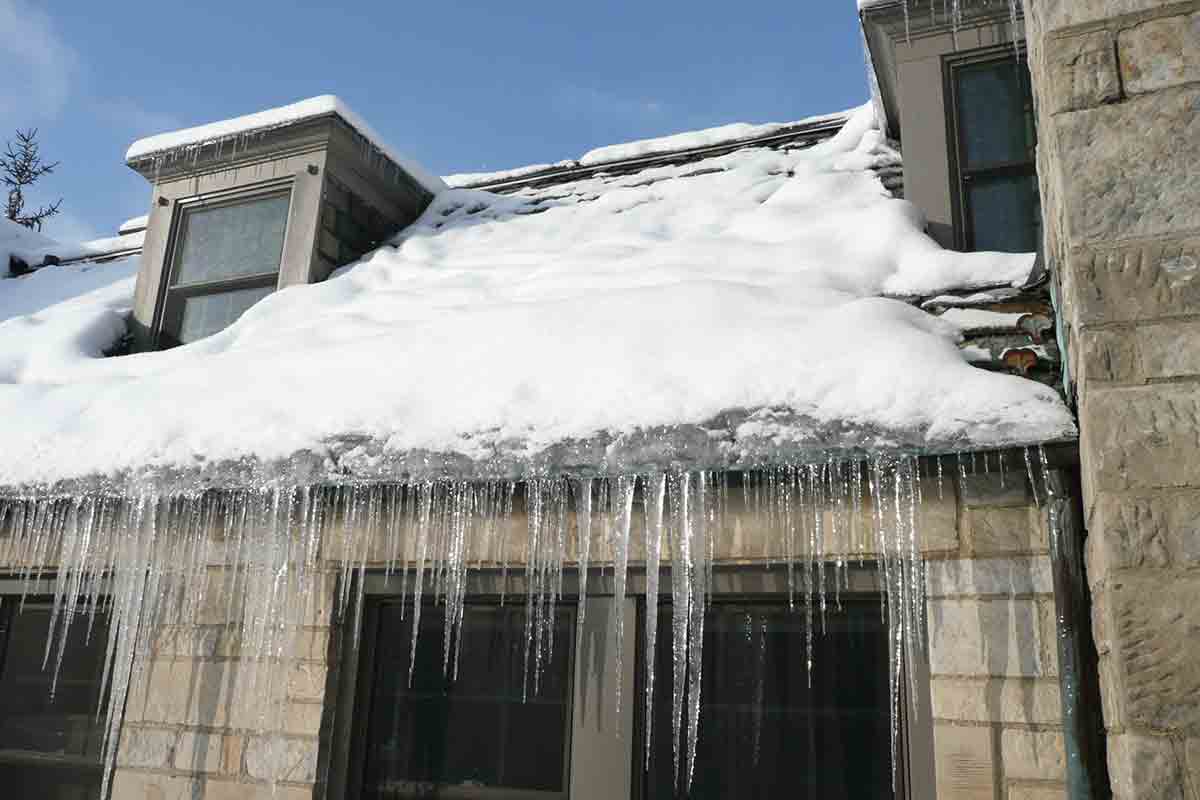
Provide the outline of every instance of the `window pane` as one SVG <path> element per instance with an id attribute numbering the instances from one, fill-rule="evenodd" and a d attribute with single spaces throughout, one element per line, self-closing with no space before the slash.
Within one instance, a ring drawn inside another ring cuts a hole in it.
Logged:
<path id="1" fill-rule="evenodd" d="M 556 614 L 553 656 L 545 661 L 536 693 L 531 675 L 527 700 L 523 700 L 526 632 L 524 609 L 473 605 L 466 607 L 456 681 L 444 677 L 442 638 L 445 608 L 434 606 L 422 608 L 420 637 L 411 687 L 408 682 L 411 635 L 411 608 L 401 620 L 401 604 L 387 604 L 380 608 L 365 760 L 364 796 L 374 798 L 422 797 L 436 786 L 453 786 L 466 791 L 494 787 L 566 793 L 564 763 L 567 753 L 573 612 L 561 610 Z"/>
<path id="2" fill-rule="evenodd" d="M 187 343 L 210 335 L 224 329 L 233 323 L 250 307 L 273 292 L 273 286 L 234 290 L 213 294 L 184 298 L 180 330 L 178 337 L 179 343 Z"/>
<path id="3" fill-rule="evenodd" d="M 1034 143 L 1030 138 L 1026 118 L 1030 106 L 1028 82 L 1024 80 L 1015 61 L 1004 60 L 966 66 L 957 69 L 957 99 L 963 163 L 960 168 L 970 170 L 1008 163 L 1032 160 Z"/>
<path id="4" fill-rule="evenodd" d="M 1033 177 L 1028 175 L 1013 176 L 975 177 L 966 185 L 974 250 L 1014 252 L 1032 252 L 1038 249 L 1040 214 L 1037 185 Z"/>
<path id="5" fill-rule="evenodd" d="M 37 797 L 49 800 L 72 800 L 99 797 L 103 716 L 97 721 L 104 652 L 108 633 L 106 615 L 96 617 L 89 636 L 87 616 L 80 616 L 71 624 L 54 700 L 50 696 L 51 670 L 42 667 L 51 610 L 44 606 L 27 604 L 22 612 L 13 610 L 0 659 L 0 783 L 16 797 Z"/>
<path id="6" fill-rule="evenodd" d="M 714 605 L 705 618 L 700 732 L 691 798 L 808 798 L 830 800 L 845 798 L 889 798 L 893 796 L 886 635 L 877 600 L 843 598 L 843 612 L 829 611 L 824 632 L 814 631 L 812 673 L 808 673 L 804 614 L 790 611 L 783 605 Z M 673 786 L 671 609 L 665 605 L 660 613 L 651 762 L 642 797 L 660 800 L 676 797 Z M 634 755 L 637 768 L 642 767 L 641 751 Z"/>
<path id="7" fill-rule="evenodd" d="M 185 210 L 179 234 L 180 238 L 172 281 L 175 286 L 202 283 L 242 276 L 271 273 L 279 271 L 290 197 L 285 194 L 246 202 L 210 208 L 198 208 Z"/>

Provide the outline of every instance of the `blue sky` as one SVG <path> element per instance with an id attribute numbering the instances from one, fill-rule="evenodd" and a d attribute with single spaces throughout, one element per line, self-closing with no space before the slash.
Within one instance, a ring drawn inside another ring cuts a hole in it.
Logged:
<path id="1" fill-rule="evenodd" d="M 45 155 L 62 163 L 36 199 L 64 198 L 64 212 L 46 231 L 65 240 L 110 234 L 122 220 L 147 211 L 149 186 L 122 163 L 125 149 L 137 137 L 235 116 L 325 93 L 339 94 L 395 148 L 440 173 L 489 170 L 574 157 L 596 146 L 736 121 L 784 121 L 858 105 L 868 94 L 853 0 L 726 2 L 465 2 L 415 3 L 393 0 L 324 3 L 272 0 L 191 3 L 0 0 L 0 137 L 8 138 L 16 127 L 39 127 Z"/>

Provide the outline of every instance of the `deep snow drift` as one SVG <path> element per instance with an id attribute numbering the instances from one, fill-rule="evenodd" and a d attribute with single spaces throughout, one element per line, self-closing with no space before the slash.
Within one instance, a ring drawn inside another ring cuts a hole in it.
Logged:
<path id="1" fill-rule="evenodd" d="M 236 477 L 216 467 L 236 462 L 308 470 L 308 479 L 362 476 L 406 480 L 442 474 L 514 477 L 540 472 L 599 473 L 666 467 L 714 468 L 762 465 L 810 451 L 860 453 L 879 447 L 947 451 L 1036 443 L 1074 436 L 1071 415 L 1052 390 L 1034 382 L 972 368 L 956 345 L 959 329 L 891 296 L 933 295 L 946 290 L 1024 282 L 1033 255 L 945 252 L 921 232 L 923 220 L 911 204 L 890 198 L 870 168 L 894 160 L 864 107 L 834 139 L 804 151 L 748 149 L 690 164 L 656 168 L 620 178 L 602 176 L 506 197 L 470 190 L 446 190 L 401 237 L 322 284 L 280 290 L 219 335 L 167 352 L 97 359 L 123 332 L 119 314 L 131 304 L 133 281 L 0 323 L 0 485 L 33 487 L 107 474 L 123 481 L 168 472 L 230 485 Z"/>

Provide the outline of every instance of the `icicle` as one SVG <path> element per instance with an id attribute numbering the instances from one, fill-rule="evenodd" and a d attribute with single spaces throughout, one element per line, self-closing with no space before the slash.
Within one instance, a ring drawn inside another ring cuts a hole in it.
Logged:
<path id="1" fill-rule="evenodd" d="M 626 582 L 629 554 L 629 545 L 634 497 L 637 483 L 636 477 L 621 476 L 616 479 L 615 494 L 612 502 L 616 505 L 615 519 L 611 527 L 613 543 L 614 598 L 612 609 L 613 620 L 610 626 L 615 632 L 616 645 L 615 650 L 616 673 L 615 706 L 619 713 L 621 703 L 624 654 L 623 650 L 624 632 L 624 604 L 626 593 Z"/>
<path id="2" fill-rule="evenodd" d="M 645 769 L 649 769 L 651 751 L 656 643 L 657 639 L 659 574 L 662 535 L 663 530 L 666 477 L 661 472 L 650 476 L 646 486 L 645 517 L 646 554 L 645 559 L 646 590 L 645 603 L 645 650 L 643 683 L 645 688 L 644 708 L 645 730 Z"/>
<path id="3" fill-rule="evenodd" d="M 1027 476 L 1036 506 L 1041 508 L 1041 501 L 1038 492 L 1037 484 L 1035 479 L 1031 455 L 1031 448 L 1027 447 L 1024 450 L 1024 458 Z"/>

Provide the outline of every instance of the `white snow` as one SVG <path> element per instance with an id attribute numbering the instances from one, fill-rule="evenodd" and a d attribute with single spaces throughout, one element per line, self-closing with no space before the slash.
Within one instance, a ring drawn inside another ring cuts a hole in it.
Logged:
<path id="1" fill-rule="evenodd" d="M 9 274 L 10 256 L 16 256 L 31 266 L 40 265 L 47 254 L 52 254 L 62 247 L 60 243 L 40 233 L 16 223 L 4 217 L 0 217 L 0 278 Z"/>
<path id="2" fill-rule="evenodd" d="M 429 173 L 416 162 L 403 156 L 388 146 L 374 130 L 339 98 L 333 95 L 322 95 L 280 107 L 186 129 L 154 135 L 136 141 L 127 149 L 126 162 L 133 162 L 181 148 L 208 144 L 290 125 L 302 121 L 331 114 L 338 115 L 382 153 L 402 168 L 434 195 L 446 187 L 440 178 Z"/>
<path id="3" fill-rule="evenodd" d="M 1026 314 L 1020 313 L 999 312 L 970 308 L 951 308 L 940 315 L 939 319 L 952 324 L 964 332 L 1016 330 L 1018 321 Z"/>
<path id="4" fill-rule="evenodd" d="M 556 163 L 534 164 L 500 171 L 461 173 L 442 176 L 442 180 L 451 188 L 461 188 L 516 179 L 540 172 L 558 167 L 570 167 L 577 166 L 579 162 L 572 160 L 565 160 Z"/>
<path id="5" fill-rule="evenodd" d="M 725 144 L 747 139 L 763 137 L 799 125 L 840 122 L 845 120 L 853 112 L 848 111 L 835 114 L 816 116 L 792 122 L 759 124 L 735 123 L 711 128 L 596 148 L 586 153 L 578 159 L 579 163 L 586 166 L 646 156 L 660 153 Z"/>
<path id="6" fill-rule="evenodd" d="M 118 227 L 118 235 L 124 235 L 143 231 L 147 228 L 148 222 L 148 215 L 142 215 L 127 220 Z"/>
<path id="7" fill-rule="evenodd" d="M 789 414 L 848 428 L 914 432 L 930 448 L 992 447 L 1072 437 L 1072 417 L 1053 390 L 1031 381 L 971 368 L 958 347 L 959 329 L 887 294 L 910 296 L 1025 281 L 1034 256 L 943 251 L 923 233 L 923 218 L 912 205 L 889 195 L 869 168 L 893 158 L 864 106 L 834 139 L 805 151 L 746 149 L 704 161 L 500 196 L 473 190 L 446 190 L 401 237 L 321 284 L 279 290 L 216 336 L 171 351 L 105 359 L 93 357 L 122 331 L 114 322 L 132 302 L 132 279 L 0 325 L 0 485 L 27 484 L 141 468 L 186 467 L 245 457 L 270 460 L 324 449 L 348 436 L 380 444 L 383 455 L 431 451 L 484 460 L 506 445 L 532 455 L 565 441 L 710 421 L 725 411 L 749 410 L 736 435 L 802 439 L 783 419 Z M 42 271 L 42 280 L 75 273 Z"/>

